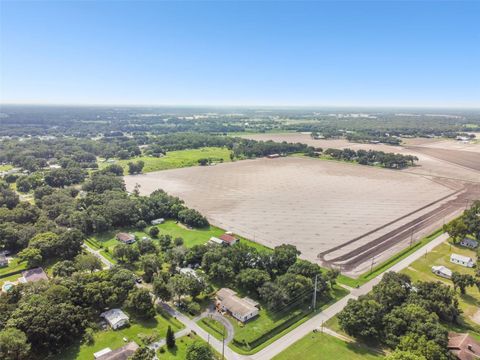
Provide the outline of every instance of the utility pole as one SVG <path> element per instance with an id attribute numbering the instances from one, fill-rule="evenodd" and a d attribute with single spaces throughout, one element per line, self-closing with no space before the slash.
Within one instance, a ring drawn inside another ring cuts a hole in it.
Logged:
<path id="1" fill-rule="evenodd" d="M 315 281 L 313 297 L 313 311 L 315 311 L 316 305 L 317 288 L 317 285 L 318 275 L 315 276 Z"/>

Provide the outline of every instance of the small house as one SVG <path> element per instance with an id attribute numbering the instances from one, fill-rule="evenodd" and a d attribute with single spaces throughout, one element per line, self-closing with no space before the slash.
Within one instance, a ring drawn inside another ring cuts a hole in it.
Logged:
<path id="1" fill-rule="evenodd" d="M 457 254 L 451 254 L 450 258 L 450 262 L 466 267 L 468 267 L 470 268 L 474 266 L 474 262 L 472 258 L 470 257 L 465 256 Z"/>
<path id="2" fill-rule="evenodd" d="M 7 267 L 8 265 L 8 261 L 7 257 L 3 254 L 0 254 L 0 267 Z"/>
<path id="3" fill-rule="evenodd" d="M 159 219 L 155 219 L 151 221 L 151 225 L 159 225 L 165 222 L 165 219 L 163 218 L 157 218 Z"/>
<path id="4" fill-rule="evenodd" d="M 467 333 L 458 333 L 450 332 L 448 335 L 448 343 L 447 347 L 450 352 L 459 360 L 469 360 L 480 359 L 480 343 Z"/>
<path id="5" fill-rule="evenodd" d="M 236 292 L 228 288 L 223 288 L 218 290 L 216 295 L 217 301 L 217 307 L 223 311 L 227 311 L 229 313 L 235 318 L 243 323 L 253 318 L 259 314 L 259 304 L 253 300 L 247 297 L 241 298 L 236 295 Z"/>
<path id="6" fill-rule="evenodd" d="M 116 237 L 117 239 L 118 240 L 125 244 L 133 244 L 136 240 L 134 235 L 132 234 L 126 233 L 120 232 L 122 233 L 117 233 Z"/>
<path id="7" fill-rule="evenodd" d="M 102 313 L 100 316 L 105 319 L 112 329 L 116 330 L 124 326 L 128 325 L 129 321 L 129 317 L 122 310 L 115 308 Z"/>
<path id="8" fill-rule="evenodd" d="M 139 348 L 138 344 L 133 341 L 115 350 L 111 350 L 110 348 L 106 348 L 95 353 L 94 354 L 94 360 L 126 360 L 131 358 L 137 350 Z"/>
<path id="9" fill-rule="evenodd" d="M 460 243 L 460 245 L 468 248 L 475 249 L 478 247 L 478 241 L 475 240 L 470 238 L 464 238 Z"/>
<path id="10" fill-rule="evenodd" d="M 235 244 L 239 241 L 238 238 L 237 238 L 230 233 L 226 233 L 222 235 L 219 238 L 224 244 L 230 246 Z"/>
<path id="11" fill-rule="evenodd" d="M 48 278 L 46 274 L 42 268 L 38 267 L 39 268 L 35 268 L 28 270 L 22 272 L 22 277 L 18 281 L 26 283 L 31 282 L 35 282 L 43 280 L 48 280 Z"/>
<path id="12" fill-rule="evenodd" d="M 220 239 L 216 237 L 211 237 L 208 242 L 209 244 L 216 245 L 223 245 L 223 241 Z"/>
<path id="13" fill-rule="evenodd" d="M 432 272 L 436 275 L 447 279 L 451 279 L 452 275 L 452 271 L 446 267 L 444 266 L 432 266 Z"/>

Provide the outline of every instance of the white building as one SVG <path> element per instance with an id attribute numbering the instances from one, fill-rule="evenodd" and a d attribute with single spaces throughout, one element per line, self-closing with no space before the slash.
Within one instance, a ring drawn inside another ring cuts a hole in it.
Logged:
<path id="1" fill-rule="evenodd" d="M 465 267 L 469 267 L 470 268 L 474 266 L 474 262 L 472 258 L 470 257 L 465 256 L 457 254 L 451 254 L 450 261 L 451 262 Z"/>
<path id="2" fill-rule="evenodd" d="M 460 243 L 461 246 L 467 247 L 472 249 L 476 249 L 478 246 L 478 241 L 475 240 L 470 238 L 464 238 Z"/>
<path id="3" fill-rule="evenodd" d="M 158 218 L 160 219 L 155 219 L 151 221 L 151 225 L 159 225 L 163 223 L 164 223 L 165 219 L 163 218 Z"/>
<path id="4" fill-rule="evenodd" d="M 452 275 L 452 271 L 446 267 L 444 266 L 432 266 L 432 272 L 436 275 L 447 279 L 451 279 Z"/>
<path id="5" fill-rule="evenodd" d="M 258 303 L 251 299 L 246 297 L 245 298 L 241 298 L 237 296 L 235 291 L 227 288 L 223 288 L 218 291 L 216 295 L 217 299 L 217 306 L 223 311 L 228 311 L 233 317 L 242 322 L 245 322 L 254 317 L 258 315 L 259 312 Z"/>
<path id="6" fill-rule="evenodd" d="M 111 328 L 115 330 L 120 328 L 128 324 L 129 322 L 129 317 L 122 310 L 118 309 L 112 309 L 102 313 L 100 316 L 104 318 L 107 321 Z"/>

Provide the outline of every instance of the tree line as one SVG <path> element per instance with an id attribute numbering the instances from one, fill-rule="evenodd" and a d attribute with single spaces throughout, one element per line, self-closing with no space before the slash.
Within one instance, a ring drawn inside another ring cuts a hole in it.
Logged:
<path id="1" fill-rule="evenodd" d="M 409 166 L 413 166 L 418 159 L 416 156 L 391 153 L 386 153 L 382 151 L 370 150 L 358 150 L 356 151 L 348 148 L 344 149 L 336 149 L 328 148 L 323 153 L 337 160 L 348 161 L 352 161 L 362 165 L 367 165 L 371 166 L 378 165 L 386 168 L 395 169 L 402 169 Z M 310 154 L 311 156 L 315 156 L 317 153 Z"/>

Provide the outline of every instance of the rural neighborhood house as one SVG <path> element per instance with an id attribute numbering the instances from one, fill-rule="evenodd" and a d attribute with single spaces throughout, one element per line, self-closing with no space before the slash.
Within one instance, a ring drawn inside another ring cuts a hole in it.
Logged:
<path id="1" fill-rule="evenodd" d="M 470 257 L 465 256 L 457 254 L 452 254 L 450 258 L 450 262 L 466 267 L 468 267 L 470 268 L 474 266 L 474 262 L 472 258 Z"/>
<path id="2" fill-rule="evenodd" d="M 136 240 L 135 241 L 135 237 L 133 234 L 125 233 L 121 232 L 116 235 L 117 240 L 118 240 L 125 244 L 133 244 Z"/>
<path id="3" fill-rule="evenodd" d="M 258 303 L 251 299 L 246 297 L 245 298 L 241 298 L 237 296 L 235 291 L 227 288 L 223 288 L 218 291 L 216 295 L 217 299 L 217 307 L 223 311 L 226 311 L 232 315 L 233 317 L 242 322 L 245 322 L 254 317 L 258 315 L 259 312 Z"/>

